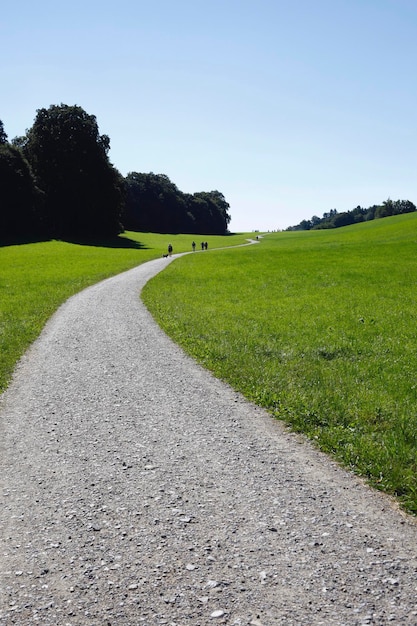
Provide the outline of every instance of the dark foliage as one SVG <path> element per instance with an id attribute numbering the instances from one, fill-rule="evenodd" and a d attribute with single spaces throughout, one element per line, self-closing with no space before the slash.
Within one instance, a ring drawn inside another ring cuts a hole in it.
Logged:
<path id="1" fill-rule="evenodd" d="M 1 240 L 21 238 L 62 239 L 71 241 L 94 242 L 106 241 L 117 245 L 117 237 L 124 229 L 165 233 L 226 234 L 230 220 L 229 206 L 222 194 L 216 191 L 185 194 L 164 174 L 130 172 L 125 180 L 108 160 L 110 141 L 108 135 L 100 135 L 95 116 L 87 114 L 81 107 L 62 104 L 38 110 L 33 125 L 23 136 L 15 137 L 10 145 L 0 119 L 0 147 L 4 149 L 0 157 Z"/>
<path id="2" fill-rule="evenodd" d="M 334 209 L 327 213 L 324 213 L 322 218 L 314 216 L 309 220 L 302 220 L 298 225 L 289 227 L 287 231 L 324 229 L 335 228 L 370 220 L 396 215 L 408 213 L 416 211 L 416 207 L 410 200 L 400 200 L 394 201 L 389 198 L 380 205 L 374 205 L 366 209 L 359 206 L 350 211 L 339 213 Z"/>
<path id="3" fill-rule="evenodd" d="M 123 217 L 124 227 L 129 230 L 166 233 L 187 232 L 188 220 L 186 214 L 186 207 L 183 195 L 176 186 L 166 175 L 150 173 L 149 174 L 130 172 L 125 179 L 126 194 L 125 199 L 125 211 Z"/>
<path id="4" fill-rule="evenodd" d="M 104 248 L 123 249 L 135 249 L 140 250 L 147 249 L 146 245 L 139 241 L 131 239 L 123 235 L 117 235 L 119 236 L 105 237 L 80 237 L 66 238 L 66 241 L 73 244 Z"/>
<path id="5" fill-rule="evenodd" d="M 231 218 L 228 212 L 229 206 L 222 194 L 218 191 L 184 194 L 177 187 L 166 175 L 160 174 L 131 172 L 125 177 L 126 193 L 125 211 L 123 217 L 123 224 L 127 230 L 148 231 L 163 233 L 189 233 L 212 234 L 225 234 Z"/>
<path id="6" fill-rule="evenodd" d="M 196 219 L 197 223 L 200 222 L 200 228 L 194 232 L 205 234 L 226 234 L 231 217 L 228 212 L 229 206 L 224 197 L 218 190 L 208 192 L 198 192 L 193 195 L 194 201 L 197 201 L 199 208 L 197 212 Z"/>
<path id="7" fill-rule="evenodd" d="M 5 132 L 3 123 L 0 119 L 0 145 L 7 143 L 7 135 Z"/>
<path id="8" fill-rule="evenodd" d="M 44 221 L 45 235 L 63 239 L 73 237 L 104 237 L 117 235 L 122 229 L 120 221 L 123 197 L 123 180 L 120 174 L 110 163 L 107 154 L 111 143 L 107 135 L 100 135 L 95 116 L 89 115 L 80 107 L 61 104 L 38 110 L 33 126 L 19 142 L 31 165 L 39 186 L 45 192 Z"/>
<path id="9" fill-rule="evenodd" d="M 0 143 L 0 243 L 19 242 L 38 238 L 41 228 L 41 218 L 43 202 L 43 195 L 37 187 L 29 164 L 19 149 L 7 143 Z"/>

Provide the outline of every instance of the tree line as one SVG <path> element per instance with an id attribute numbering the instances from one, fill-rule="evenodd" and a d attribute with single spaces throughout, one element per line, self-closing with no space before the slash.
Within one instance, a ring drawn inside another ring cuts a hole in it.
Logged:
<path id="1" fill-rule="evenodd" d="M 61 104 L 38 110 L 32 127 L 22 136 L 16 137 L 9 142 L 3 123 L 0 119 L 0 243 L 41 239 L 95 240 L 115 237 L 126 229 L 164 233 L 227 234 L 230 220 L 229 205 L 220 191 L 200 192 L 189 194 L 181 192 L 167 176 L 162 174 L 130 172 L 125 178 L 109 161 L 110 137 L 100 134 L 96 117 L 88 114 L 80 107 Z"/>
<path id="2" fill-rule="evenodd" d="M 394 201 L 389 198 L 378 205 L 373 205 L 367 208 L 358 206 L 352 210 L 339 213 L 335 208 L 327 212 L 323 213 L 323 217 L 314 216 L 309 220 L 303 220 L 297 225 L 288 227 L 286 231 L 309 230 L 336 228 L 362 222 L 416 211 L 416 207 L 410 200 L 398 200 Z"/>

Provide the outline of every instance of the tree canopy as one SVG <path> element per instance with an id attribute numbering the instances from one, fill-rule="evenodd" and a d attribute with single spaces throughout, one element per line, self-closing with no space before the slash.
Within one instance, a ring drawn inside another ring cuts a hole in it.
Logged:
<path id="1" fill-rule="evenodd" d="M 75 239 L 98 239 L 115 236 L 125 229 L 172 233 L 226 234 L 230 220 L 229 205 L 220 191 L 184 193 L 164 174 L 130 172 L 124 179 L 110 162 L 108 156 L 110 141 L 108 136 L 99 132 L 96 118 L 77 105 L 59 104 L 38 110 L 32 127 L 24 135 L 14 138 L 10 144 L 0 119 L 0 228 L 0 239 L 4 240 L 29 234 L 40 238 Z"/>
<path id="2" fill-rule="evenodd" d="M 4 129 L 4 126 L 2 121 L 0 119 L 0 145 L 3 144 L 7 143 L 7 135 Z"/>
<path id="3" fill-rule="evenodd" d="M 57 238 L 113 236 L 121 232 L 121 218 L 123 181 L 120 174 L 110 163 L 107 155 L 110 144 L 109 136 L 100 135 L 95 116 L 87 114 L 81 107 L 61 104 L 38 110 L 33 126 L 20 141 L 24 153 L 31 165 L 39 186 L 45 194 L 45 224 L 51 236 Z"/>
<path id="4" fill-rule="evenodd" d="M 0 143 L 0 243 L 13 242 L 36 236 L 40 233 L 41 212 L 43 197 L 37 186 L 29 164 L 19 149 L 7 143 Z"/>
<path id="5" fill-rule="evenodd" d="M 373 205 L 366 209 L 359 206 L 349 211 L 339 213 L 336 208 L 324 213 L 322 219 L 315 215 L 309 220 L 302 220 L 297 226 L 291 226 L 286 229 L 290 231 L 299 230 L 310 230 L 336 228 L 365 221 L 396 215 L 413 212 L 417 210 L 415 205 L 410 200 L 400 200 L 394 201 L 389 198 L 380 205 Z"/>
<path id="6" fill-rule="evenodd" d="M 169 233 L 225 234 L 231 218 L 228 212 L 229 206 L 223 195 L 219 191 L 203 192 L 197 192 L 193 194 L 186 194 L 180 191 L 174 183 L 164 174 L 130 172 L 126 177 L 126 200 L 123 221 L 125 229 Z"/>

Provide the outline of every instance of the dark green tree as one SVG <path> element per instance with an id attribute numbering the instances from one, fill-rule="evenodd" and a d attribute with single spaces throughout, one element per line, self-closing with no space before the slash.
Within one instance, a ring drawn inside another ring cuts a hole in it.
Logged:
<path id="1" fill-rule="evenodd" d="M 222 235 L 227 233 L 228 228 L 231 218 L 229 214 L 229 205 L 226 201 L 224 195 L 220 192 L 216 190 L 209 192 L 198 192 L 194 194 L 195 198 L 205 203 L 205 207 L 202 211 L 202 205 L 199 216 L 196 217 L 198 232 L 204 234 L 217 234 Z"/>
<path id="2" fill-rule="evenodd" d="M 41 216 L 42 200 L 42 194 L 37 187 L 29 164 L 19 149 L 7 143 L 1 143 L 0 148 L 0 243 L 6 243 L 38 238 L 42 230 Z"/>
<path id="3" fill-rule="evenodd" d="M 364 221 L 366 213 L 366 209 L 362 208 L 359 204 L 356 208 L 351 211 L 351 213 L 353 217 L 355 223 L 359 223 Z"/>
<path id="4" fill-rule="evenodd" d="M 231 218 L 229 214 L 229 205 L 222 194 L 218 191 L 183 194 L 167 176 L 162 174 L 130 172 L 125 179 L 126 196 L 125 211 L 123 218 L 124 225 L 127 230 L 148 231 L 166 233 L 225 234 Z"/>
<path id="5" fill-rule="evenodd" d="M 378 205 L 373 205 L 367 208 L 366 210 L 365 219 L 365 221 L 372 221 L 374 218 L 375 220 L 376 212 L 378 209 L 379 208 Z"/>
<path id="6" fill-rule="evenodd" d="M 187 213 L 187 207 L 184 195 L 168 177 L 162 174 L 130 172 L 125 178 L 126 196 L 125 210 L 123 218 L 124 225 L 127 230 L 148 231 L 163 233 L 169 233 L 190 232 L 192 221 Z"/>
<path id="7" fill-rule="evenodd" d="M 19 138 L 20 143 L 37 179 L 39 187 L 45 192 L 45 222 L 49 235 L 58 238 L 99 238 L 117 235 L 123 229 L 120 222 L 123 199 L 123 178 L 108 160 L 110 141 L 108 135 L 100 135 L 95 116 L 87 114 L 81 107 L 62 104 L 38 110 L 33 126 L 27 133 L 25 138 Z"/>
<path id="8" fill-rule="evenodd" d="M 5 132 L 3 123 L 0 119 L 0 145 L 7 143 L 7 135 Z"/>
<path id="9" fill-rule="evenodd" d="M 329 212 L 324 212 L 322 220 L 315 215 L 309 220 L 303 220 L 299 225 L 287 227 L 288 231 L 301 230 L 337 228 L 352 224 L 390 216 L 413 212 L 417 210 L 415 205 L 410 200 L 401 200 L 393 201 L 389 198 L 380 205 L 374 205 L 366 209 L 359 206 L 350 211 L 339 213 L 334 209 Z"/>
<path id="10" fill-rule="evenodd" d="M 209 234 L 211 231 L 211 217 L 209 207 L 207 201 L 199 196 L 199 194 L 185 194 L 185 199 L 187 207 L 187 213 L 193 223 L 189 232 L 197 234 Z"/>
<path id="11" fill-rule="evenodd" d="M 416 205 L 410 201 L 408 200 L 398 200 L 393 202 L 393 214 L 396 215 L 414 212 L 416 211 Z"/>
<path id="12" fill-rule="evenodd" d="M 294 227 L 294 230 L 309 230 L 312 228 L 312 224 L 311 220 L 302 220 L 299 224 L 299 225 Z"/>
<path id="13" fill-rule="evenodd" d="M 333 225 L 336 229 L 337 228 L 349 225 L 354 223 L 354 217 L 351 212 L 347 211 L 347 212 L 338 213 L 337 215 L 333 217 Z"/>
<path id="14" fill-rule="evenodd" d="M 382 205 L 378 206 L 375 212 L 375 219 L 377 219 L 392 216 L 394 213 L 394 205 L 393 201 L 389 198 L 385 201 L 383 201 Z"/>

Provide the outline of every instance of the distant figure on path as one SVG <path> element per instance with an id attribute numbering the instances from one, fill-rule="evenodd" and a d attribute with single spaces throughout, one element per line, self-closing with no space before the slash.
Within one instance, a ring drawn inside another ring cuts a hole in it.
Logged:
<path id="1" fill-rule="evenodd" d="M 193 240 L 192 244 L 192 248 L 194 252 L 195 250 L 196 244 Z"/>
<path id="2" fill-rule="evenodd" d="M 205 242 L 204 246 L 207 251 L 208 248 L 208 244 L 209 243 Z"/>
<path id="3" fill-rule="evenodd" d="M 201 249 L 204 250 L 205 248 L 205 243 L 203 242 L 201 242 Z"/>
<path id="4" fill-rule="evenodd" d="M 168 252 L 169 256 L 171 256 L 173 251 L 173 246 L 172 248 L 171 242 L 168 246 Z"/>

